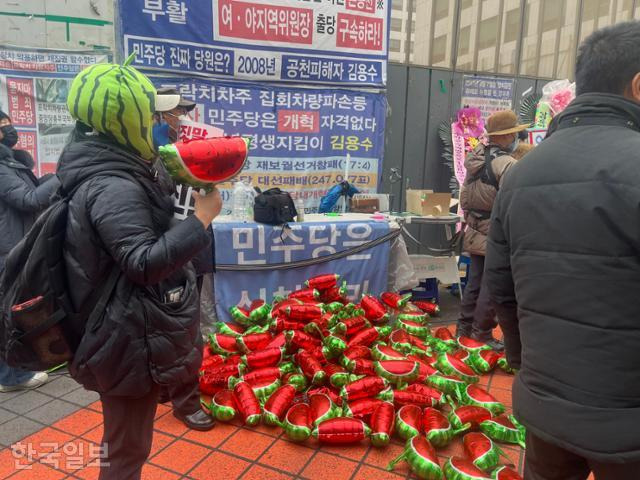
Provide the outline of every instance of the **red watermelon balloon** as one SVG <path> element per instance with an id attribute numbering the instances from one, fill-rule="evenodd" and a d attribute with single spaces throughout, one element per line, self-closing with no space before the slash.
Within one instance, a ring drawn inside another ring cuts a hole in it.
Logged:
<path id="1" fill-rule="evenodd" d="M 214 138 L 188 141 L 171 144 L 160 147 L 159 154 L 168 172 L 178 183 L 200 188 L 206 188 L 212 185 L 226 181 L 240 173 L 244 166 L 248 157 L 250 142 L 248 138 L 236 136 Z"/>

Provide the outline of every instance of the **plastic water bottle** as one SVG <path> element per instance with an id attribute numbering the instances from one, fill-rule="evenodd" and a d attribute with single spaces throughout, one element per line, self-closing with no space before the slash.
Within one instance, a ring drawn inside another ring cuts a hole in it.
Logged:
<path id="1" fill-rule="evenodd" d="M 299 222 L 304 222 L 305 220 L 305 214 L 304 207 L 305 209 L 304 201 L 302 198 L 298 197 L 295 201 L 295 206 L 297 213 L 297 217 L 296 221 Z"/>
<path id="2" fill-rule="evenodd" d="M 243 182 L 239 181 L 234 184 L 234 188 L 232 194 L 232 215 L 233 219 L 239 222 L 243 222 L 246 221 L 247 208 L 246 199 L 247 199 L 245 187 Z"/>
<path id="3" fill-rule="evenodd" d="M 249 183 L 245 183 L 243 184 L 245 191 L 245 220 L 243 221 L 249 222 L 253 222 L 254 218 L 254 208 L 256 193 Z"/>

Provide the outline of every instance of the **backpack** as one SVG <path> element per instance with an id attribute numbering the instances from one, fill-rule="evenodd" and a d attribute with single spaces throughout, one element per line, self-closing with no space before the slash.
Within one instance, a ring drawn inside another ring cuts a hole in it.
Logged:
<path id="1" fill-rule="evenodd" d="M 255 199 L 254 208 L 254 218 L 255 222 L 273 225 L 281 225 L 293 221 L 297 215 L 297 211 L 292 198 L 290 194 L 282 191 L 278 188 L 273 188 L 263 192 L 259 192 Z"/>
<path id="2" fill-rule="evenodd" d="M 492 167 L 492 160 L 501 154 L 501 151 L 495 156 L 491 155 L 490 148 L 486 147 L 485 149 L 484 162 L 483 166 L 472 176 L 467 179 L 465 183 L 469 184 L 478 180 L 493 187 L 499 192 L 499 182 Z M 466 210 L 478 220 L 488 220 L 491 216 L 491 211 L 476 209 L 470 209 Z M 503 151 L 502 154 L 506 154 Z"/>
<path id="3" fill-rule="evenodd" d="M 38 218 L 24 238 L 9 252 L 0 281 L 0 357 L 10 366 L 35 371 L 46 370 L 72 359 L 75 350 L 79 341 L 70 330 L 70 324 L 85 324 L 103 313 L 120 275 L 120 269 L 116 264 L 109 274 L 102 290 L 98 289 L 87 304 L 95 306 L 88 315 L 75 311 L 70 297 L 63 254 L 67 223 L 69 202 L 83 182 L 66 194 L 61 187 L 56 200 Z M 109 175 L 132 179 L 133 177 L 121 171 L 100 172 L 99 176 Z"/>

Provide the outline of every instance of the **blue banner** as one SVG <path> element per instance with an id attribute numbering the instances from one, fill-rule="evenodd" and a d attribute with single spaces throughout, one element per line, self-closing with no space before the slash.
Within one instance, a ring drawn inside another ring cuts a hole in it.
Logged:
<path id="1" fill-rule="evenodd" d="M 336 89 L 310 89 L 191 78 L 153 78 L 156 85 L 178 88 L 182 96 L 196 102 L 197 106 L 190 114 L 192 120 L 222 129 L 226 135 L 243 135 L 252 139 L 249 159 L 240 177 L 263 190 L 276 187 L 283 189 L 304 200 L 306 213 L 316 212 L 321 197 L 332 187 L 346 178 L 363 193 L 376 193 L 384 155 L 384 130 L 387 105 L 384 94 Z M 230 199 L 231 183 L 221 185 L 223 197 L 227 203 Z M 230 212 L 228 202 L 225 206 L 225 213 Z"/>
<path id="2" fill-rule="evenodd" d="M 302 261 L 348 250 L 381 237 L 389 233 L 389 224 L 385 222 L 355 222 L 309 223 L 291 224 L 291 230 L 259 224 L 223 223 L 214 223 L 215 252 L 216 264 L 231 265 L 253 265 L 257 266 Z M 363 293 L 379 294 L 387 289 L 389 253 L 389 242 L 380 245 L 351 256 L 329 262 L 295 269 L 239 272 L 220 270 L 215 274 L 215 294 L 218 318 L 228 322 L 230 318 L 228 310 L 233 305 L 248 306 L 253 299 L 261 298 L 270 302 L 274 295 L 286 295 L 292 291 L 301 288 L 306 279 L 324 273 L 339 273 L 347 283 L 350 297 L 356 301 Z"/>
<path id="3" fill-rule="evenodd" d="M 125 55 L 136 52 L 134 65 L 141 68 L 240 79 L 284 82 L 382 86 L 386 84 L 391 0 L 120 0 L 118 4 L 119 30 Z"/>

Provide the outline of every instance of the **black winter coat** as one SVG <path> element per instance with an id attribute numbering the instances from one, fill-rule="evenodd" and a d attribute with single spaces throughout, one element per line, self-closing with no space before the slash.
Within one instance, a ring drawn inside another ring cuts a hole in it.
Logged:
<path id="1" fill-rule="evenodd" d="M 210 226 L 206 229 L 210 239 L 209 245 L 201 250 L 192 260 L 193 265 L 197 276 L 200 276 L 215 272 L 215 261 L 213 235 L 212 227 Z M 154 163 L 154 167 L 158 172 L 158 180 L 171 195 L 176 195 L 176 184 L 167 171 L 161 160 Z M 184 190 L 189 189 L 185 185 Z"/>
<path id="2" fill-rule="evenodd" d="M 34 164 L 32 157 L 28 152 L 20 150 L 13 150 L 0 143 L 0 233 L 0 273 L 4 268 L 5 259 L 10 250 L 22 240 L 35 221 L 39 213 L 49 206 L 51 197 L 60 185 L 56 178 L 52 177 L 41 184 L 32 171 Z"/>
<path id="3" fill-rule="evenodd" d="M 91 293 L 100 291 L 114 266 L 122 272 L 105 312 L 93 325 L 75 325 L 73 330 L 81 340 L 70 368 L 73 377 L 88 389 L 112 395 L 137 397 L 146 394 L 154 383 L 168 384 L 185 382 L 196 376 L 201 360 L 202 340 L 199 331 L 199 300 L 195 285 L 195 275 L 190 259 L 208 244 L 209 238 L 201 223 L 194 217 L 170 226 L 173 215 L 173 199 L 157 180 L 156 171 L 141 159 L 99 137 L 89 137 L 75 131 L 76 137 L 65 149 L 61 156 L 57 173 L 66 192 L 83 183 L 70 200 L 65 253 L 66 270 L 74 307 L 85 313 L 96 296 Z M 185 287 L 182 299 L 174 304 L 164 303 L 165 292 L 177 287 Z M 112 170 L 124 171 L 133 177 L 129 179 L 109 175 Z"/>
<path id="4" fill-rule="evenodd" d="M 513 387 L 514 412 L 532 432 L 545 440 L 585 457 L 605 462 L 640 462 L 640 282 L 640 106 L 619 96 L 586 94 L 577 98 L 554 122 L 547 138 L 512 168 L 504 182 L 494 207 L 485 267 L 487 282 L 505 337 L 506 351 L 509 362 L 520 369 Z"/>

